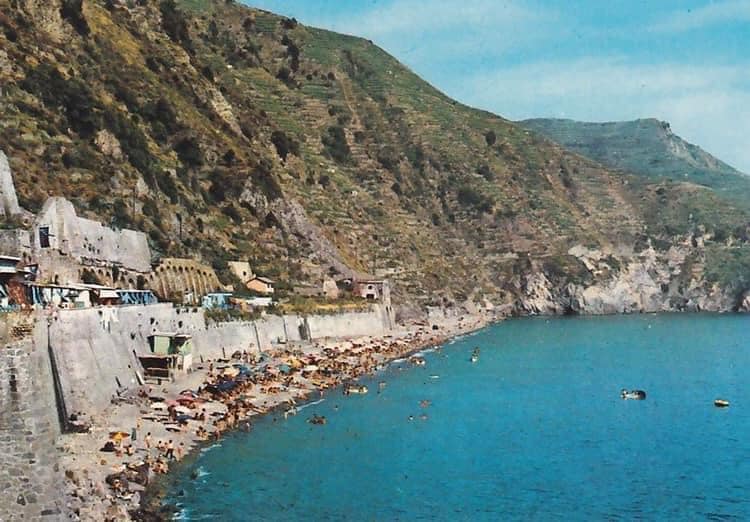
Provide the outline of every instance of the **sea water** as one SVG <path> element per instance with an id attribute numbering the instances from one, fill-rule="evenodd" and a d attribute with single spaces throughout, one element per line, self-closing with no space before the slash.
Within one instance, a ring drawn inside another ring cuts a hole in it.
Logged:
<path id="1" fill-rule="evenodd" d="M 370 394 L 344 396 L 336 390 L 290 419 L 266 417 L 255 423 L 251 433 L 237 432 L 224 437 L 219 446 L 190 458 L 170 481 L 168 501 L 178 505 L 181 519 L 194 520 L 663 520 L 750 519 L 750 328 L 750 318 L 744 316 L 691 314 L 576 318 L 541 318 L 509 320 L 443 346 L 440 350 L 426 354 L 427 365 L 416 368 L 404 360 L 365 382 Z M 646 401 L 621 400 L 622 387 L 646 390 Z M 313 414 L 326 416 L 327 425 L 314 425 L 305 421 Z M 715 397 L 732 401 L 728 409 L 713 407 Z M 475 346 L 482 350 L 476 364 L 469 359 Z M 378 393 L 378 381 L 388 384 Z"/>

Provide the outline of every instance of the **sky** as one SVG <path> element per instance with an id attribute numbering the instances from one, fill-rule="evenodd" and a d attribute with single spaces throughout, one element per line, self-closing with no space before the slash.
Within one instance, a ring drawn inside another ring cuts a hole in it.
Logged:
<path id="1" fill-rule="evenodd" d="M 653 117 L 669 122 L 677 134 L 750 175 L 750 0 L 263 0 L 243 0 L 247 4 L 295 18 L 302 23 L 371 39 L 437 88 L 461 102 L 515 120 L 536 117 L 552 117 L 591 121 L 614 121 Z"/>

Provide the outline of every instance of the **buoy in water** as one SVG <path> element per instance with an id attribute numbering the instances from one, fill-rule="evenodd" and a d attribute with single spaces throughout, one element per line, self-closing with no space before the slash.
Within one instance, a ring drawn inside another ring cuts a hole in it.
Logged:
<path id="1" fill-rule="evenodd" d="M 729 401 L 722 399 L 715 399 L 714 401 L 714 405 L 719 408 L 724 408 L 729 407 L 730 404 Z"/>

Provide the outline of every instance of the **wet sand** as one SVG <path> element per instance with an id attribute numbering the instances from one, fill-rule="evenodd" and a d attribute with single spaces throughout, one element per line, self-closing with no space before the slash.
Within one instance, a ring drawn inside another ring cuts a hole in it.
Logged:
<path id="1" fill-rule="evenodd" d="M 163 520 L 171 514 L 159 511 L 160 492 L 155 488 L 156 478 L 197 447 L 220 439 L 230 429 L 252 430 L 253 417 L 275 411 L 280 416 L 296 414 L 296 405 L 320 398 L 326 390 L 375 372 L 393 359 L 401 358 L 426 347 L 444 343 L 450 338 L 476 330 L 496 319 L 492 316 L 466 316 L 441 321 L 440 329 L 434 330 L 424 324 L 410 324 L 381 337 L 362 337 L 347 339 L 325 339 L 306 344 L 280 345 L 262 355 L 239 353 L 237 358 L 208 361 L 194 365 L 193 371 L 177 378 L 176 382 L 144 386 L 97 416 L 81 418 L 90 425 L 90 432 L 62 435 L 58 443 L 62 451 L 61 466 L 67 478 L 65 486 L 70 508 L 80 520 Z M 112 452 L 100 451 L 110 440 Z"/>

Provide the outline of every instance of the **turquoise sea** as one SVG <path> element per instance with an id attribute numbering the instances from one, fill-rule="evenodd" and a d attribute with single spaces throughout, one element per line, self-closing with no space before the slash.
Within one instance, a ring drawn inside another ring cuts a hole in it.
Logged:
<path id="1" fill-rule="evenodd" d="M 371 392 L 366 396 L 347 396 L 332 391 L 323 402 L 306 407 L 297 417 L 259 420 L 251 433 L 236 432 L 187 461 L 169 483 L 169 501 L 179 505 L 181 518 L 189 520 L 625 520 L 750 520 L 750 316 L 688 314 L 591 317 L 512 319 L 457 340 L 428 355 L 425 368 L 398 362 L 373 379 L 364 379 Z M 648 392 L 646 401 L 623 401 L 619 395 L 621 388 L 641 388 Z M 323 427 L 305 422 L 314 413 L 328 417 Z M 717 396 L 732 401 L 728 409 L 714 408 L 713 401 Z M 472 364 L 469 356 L 476 345 L 482 349 L 479 362 Z M 381 379 L 388 384 L 379 394 L 377 384 Z"/>

